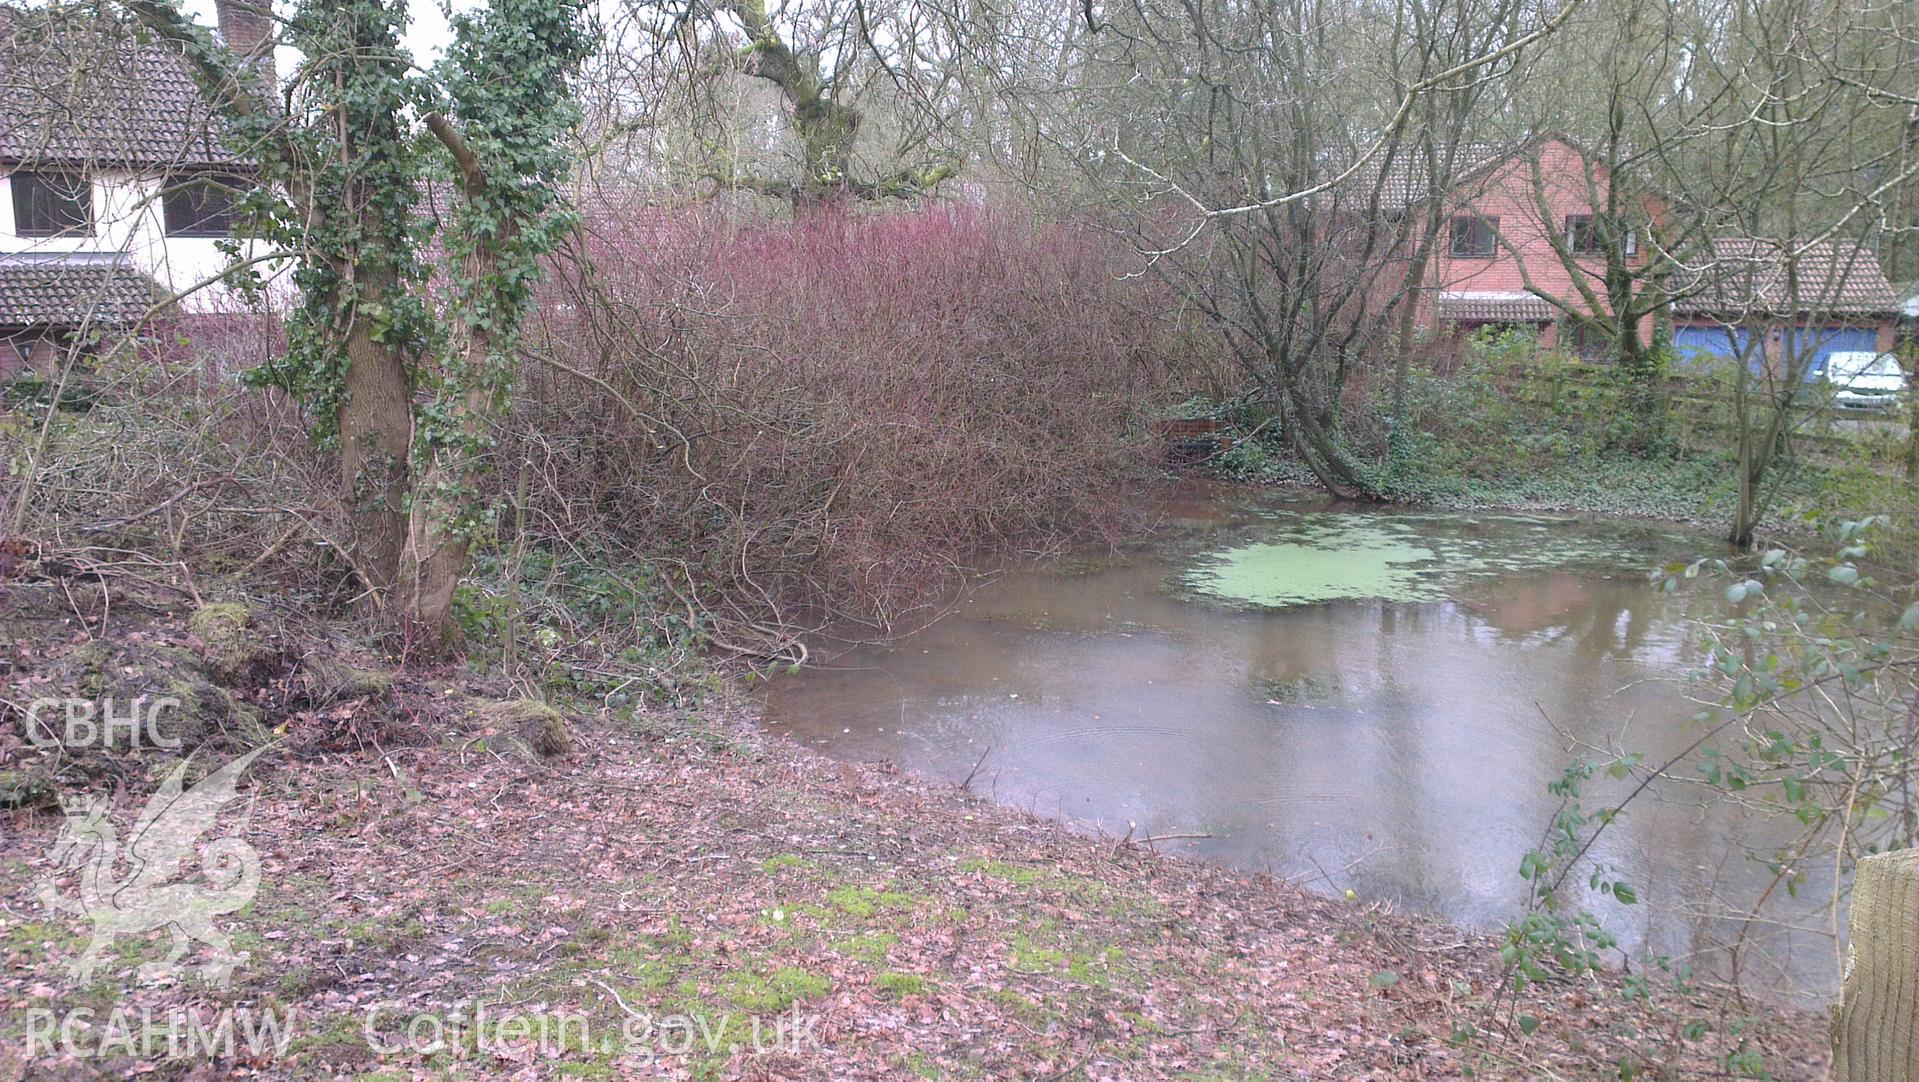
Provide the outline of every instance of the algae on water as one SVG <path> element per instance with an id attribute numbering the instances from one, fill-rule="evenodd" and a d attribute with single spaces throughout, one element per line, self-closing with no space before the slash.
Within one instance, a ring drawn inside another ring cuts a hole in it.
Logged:
<path id="1" fill-rule="evenodd" d="M 1361 524 L 1315 531 L 1316 536 L 1283 542 L 1249 544 L 1222 551 L 1187 576 L 1188 585 L 1213 596 L 1262 606 L 1281 607 L 1344 599 L 1377 599 L 1406 602 L 1436 600 L 1439 596 L 1429 570 L 1438 557 L 1434 551 L 1399 534 Z"/>
<path id="2" fill-rule="evenodd" d="M 1280 608 L 1342 600 L 1378 600 L 1395 603 L 1442 601 L 1463 579 L 1531 569 L 1579 565 L 1632 566 L 1637 560 L 1616 544 L 1565 529 L 1568 524 L 1518 517 L 1426 516 L 1341 513 L 1283 515 L 1261 529 L 1262 538 L 1212 552 L 1178 578 L 1181 586 L 1201 596 L 1247 605 Z"/>

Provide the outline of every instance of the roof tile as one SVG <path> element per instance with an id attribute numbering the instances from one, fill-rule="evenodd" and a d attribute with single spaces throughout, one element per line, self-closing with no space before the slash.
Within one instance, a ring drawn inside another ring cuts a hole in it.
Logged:
<path id="1" fill-rule="evenodd" d="M 1450 322 L 1545 322 L 1555 319 L 1556 310 L 1550 302 L 1528 293 L 1495 291 L 1442 291 L 1436 298 L 1435 314 L 1439 320 Z"/>
<path id="2" fill-rule="evenodd" d="M 0 327 L 111 325 L 133 323 L 149 313 L 161 295 L 153 280 L 116 262 L 9 262 L 0 262 Z"/>
<path id="3" fill-rule="evenodd" d="M 128 29 L 96 16 L 70 11 L 28 10 L 0 3 L 0 160 L 16 162 L 77 162 L 138 167 L 233 165 L 246 160 L 223 145 L 230 131 L 194 86 L 180 55 L 159 42 L 138 43 Z"/>
<path id="4" fill-rule="evenodd" d="M 1863 247 L 1826 241 L 1814 242 L 1795 261 L 1795 273 L 1789 281 L 1786 246 L 1775 240 L 1727 237 L 1713 241 L 1711 264 L 1687 287 L 1691 294 L 1675 303 L 1674 310 L 1681 314 L 1720 314 L 1752 312 L 1770 315 L 1786 314 L 1889 315 L 1899 312 L 1899 297 L 1887 279 L 1875 254 Z"/>

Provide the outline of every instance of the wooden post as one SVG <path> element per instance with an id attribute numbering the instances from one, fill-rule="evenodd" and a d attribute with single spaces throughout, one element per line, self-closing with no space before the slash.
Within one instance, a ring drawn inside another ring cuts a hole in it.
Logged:
<path id="1" fill-rule="evenodd" d="M 1842 980 L 1842 1000 L 1833 1024 L 1835 1082 L 1910 1082 L 1919 1076 L 1919 848 L 1865 857 L 1858 863 L 1852 893 L 1849 957 Z"/>

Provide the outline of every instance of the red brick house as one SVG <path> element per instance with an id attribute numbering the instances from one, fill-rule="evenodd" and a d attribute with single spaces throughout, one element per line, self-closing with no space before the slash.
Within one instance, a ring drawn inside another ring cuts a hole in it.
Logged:
<path id="1" fill-rule="evenodd" d="M 1475 151 L 1453 193 L 1439 203 L 1444 219 L 1415 301 L 1414 325 L 1443 340 L 1490 325 L 1536 329 L 1543 345 L 1581 346 L 1578 322 L 1567 312 L 1594 312 L 1594 301 L 1605 304 L 1605 218 L 1609 180 L 1605 167 L 1564 138 L 1547 135 L 1498 152 Z M 1665 207 L 1655 196 L 1624 196 L 1631 206 L 1620 214 L 1615 236 L 1628 267 L 1645 266 L 1644 229 L 1663 218 Z M 1651 343 L 1655 321 L 1649 316 L 1640 321 L 1640 341 Z"/>
<path id="2" fill-rule="evenodd" d="M 1414 299 L 1413 325 L 1443 342 L 1487 326 L 1535 329 L 1542 345 L 1598 354 L 1606 344 L 1582 333 L 1578 313 L 1611 314 L 1605 286 L 1608 238 L 1618 244 L 1624 267 L 1637 272 L 1648 266 L 1646 232 L 1669 224 L 1667 200 L 1642 183 L 1619 198 L 1618 224 L 1603 234 L 1610 179 L 1605 165 L 1562 136 L 1542 136 L 1502 150 L 1481 145 L 1462 149 L 1461 181 L 1437 204 L 1444 219 Z M 1790 350 L 1808 355 L 1807 378 L 1818 378 L 1830 353 L 1845 350 L 1890 350 L 1895 344 L 1901 303 L 1872 251 L 1856 244 L 1824 241 L 1806 246 L 1792 262 L 1790 289 L 1784 247 L 1777 241 L 1719 237 L 1703 253 L 1678 253 L 1679 263 L 1664 284 L 1678 299 L 1662 311 L 1654 306 L 1636 322 L 1641 343 L 1652 344 L 1659 319 L 1670 317 L 1673 346 L 1684 357 L 1745 355 L 1755 334 L 1762 336 L 1760 355 L 1777 368 Z M 1688 277 L 1686 263 L 1703 269 Z"/>

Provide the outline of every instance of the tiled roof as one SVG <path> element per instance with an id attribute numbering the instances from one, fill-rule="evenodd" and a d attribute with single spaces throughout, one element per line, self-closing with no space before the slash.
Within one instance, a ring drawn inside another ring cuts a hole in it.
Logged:
<path id="1" fill-rule="evenodd" d="M 117 262 L 23 261 L 0 261 L 0 326 L 96 326 L 132 323 L 147 315 L 161 295 L 153 280 Z"/>
<path id="2" fill-rule="evenodd" d="M 1446 147 L 1440 147 L 1441 161 L 1430 167 L 1421 148 L 1407 144 L 1399 145 L 1389 161 L 1382 156 L 1369 162 L 1336 189 L 1342 201 L 1369 203 L 1377 186 L 1381 208 L 1394 212 L 1435 197 L 1436 193 L 1432 182 L 1435 169 L 1449 169 L 1455 190 L 1487 167 L 1516 153 L 1520 144 L 1481 142 L 1465 142 L 1451 148 L 1451 162 L 1445 160 Z M 1322 157 L 1324 175 L 1338 176 L 1358 154 L 1328 153 Z"/>
<path id="3" fill-rule="evenodd" d="M 1380 205 L 1395 210 L 1443 196 L 1471 198 L 1478 194 L 1477 182 L 1495 175 L 1500 164 L 1517 160 L 1536 160 L 1546 146 L 1557 143 L 1592 164 L 1593 169 L 1605 169 L 1604 160 L 1567 135 L 1550 132 L 1539 132 L 1503 142 L 1481 141 L 1460 142 L 1451 147 L 1451 163 L 1442 160 L 1438 165 L 1450 168 L 1451 184 L 1449 191 L 1434 192 L 1430 168 L 1420 147 L 1402 144 L 1391 163 L 1375 163 L 1359 172 L 1349 182 L 1349 188 L 1361 197 L 1369 198 L 1374 184 L 1380 184 Z M 1669 199 L 1639 165 L 1619 167 L 1634 173 L 1637 187 Z M 1575 176 L 1582 185 L 1588 180 L 1583 171 Z M 1379 180 L 1384 167 L 1385 181 Z"/>
<path id="4" fill-rule="evenodd" d="M 1497 291 L 1441 291 L 1436 298 L 1435 314 L 1438 320 L 1452 322 L 1547 322 L 1556 318 L 1556 310 L 1552 304 L 1530 293 Z"/>
<path id="5" fill-rule="evenodd" d="M 18 162 L 81 162 L 138 167 L 233 165 L 243 160 L 222 146 L 227 128 L 213 113 L 192 82 L 180 56 L 161 43 L 137 44 L 128 29 L 85 13 L 21 9 L 0 2 L 0 160 Z"/>
<path id="6" fill-rule="evenodd" d="M 1420 148 L 1402 145 L 1392 162 L 1385 166 L 1385 178 L 1380 189 L 1381 205 L 1402 207 L 1427 200 L 1435 195 L 1432 185 L 1432 169 Z M 1455 187 L 1485 167 L 1514 153 L 1516 149 L 1514 145 L 1485 142 L 1466 142 L 1453 146 L 1450 167 Z M 1357 178 L 1368 191 L 1380 174 L 1380 167 L 1366 170 Z M 1444 160 L 1445 147 L 1440 147 L 1439 169 L 1449 166 Z"/>
<path id="7" fill-rule="evenodd" d="M 1900 300 L 1873 253 L 1856 245 L 1820 241 L 1808 247 L 1796 262 L 1796 291 L 1788 286 L 1786 247 L 1777 241 L 1747 238 L 1719 238 L 1713 242 L 1711 263 L 1686 287 L 1690 294 L 1675 303 L 1674 310 L 1682 315 L 1748 312 L 1768 314 L 1809 313 L 1843 315 L 1889 315 L 1899 312 Z"/>

